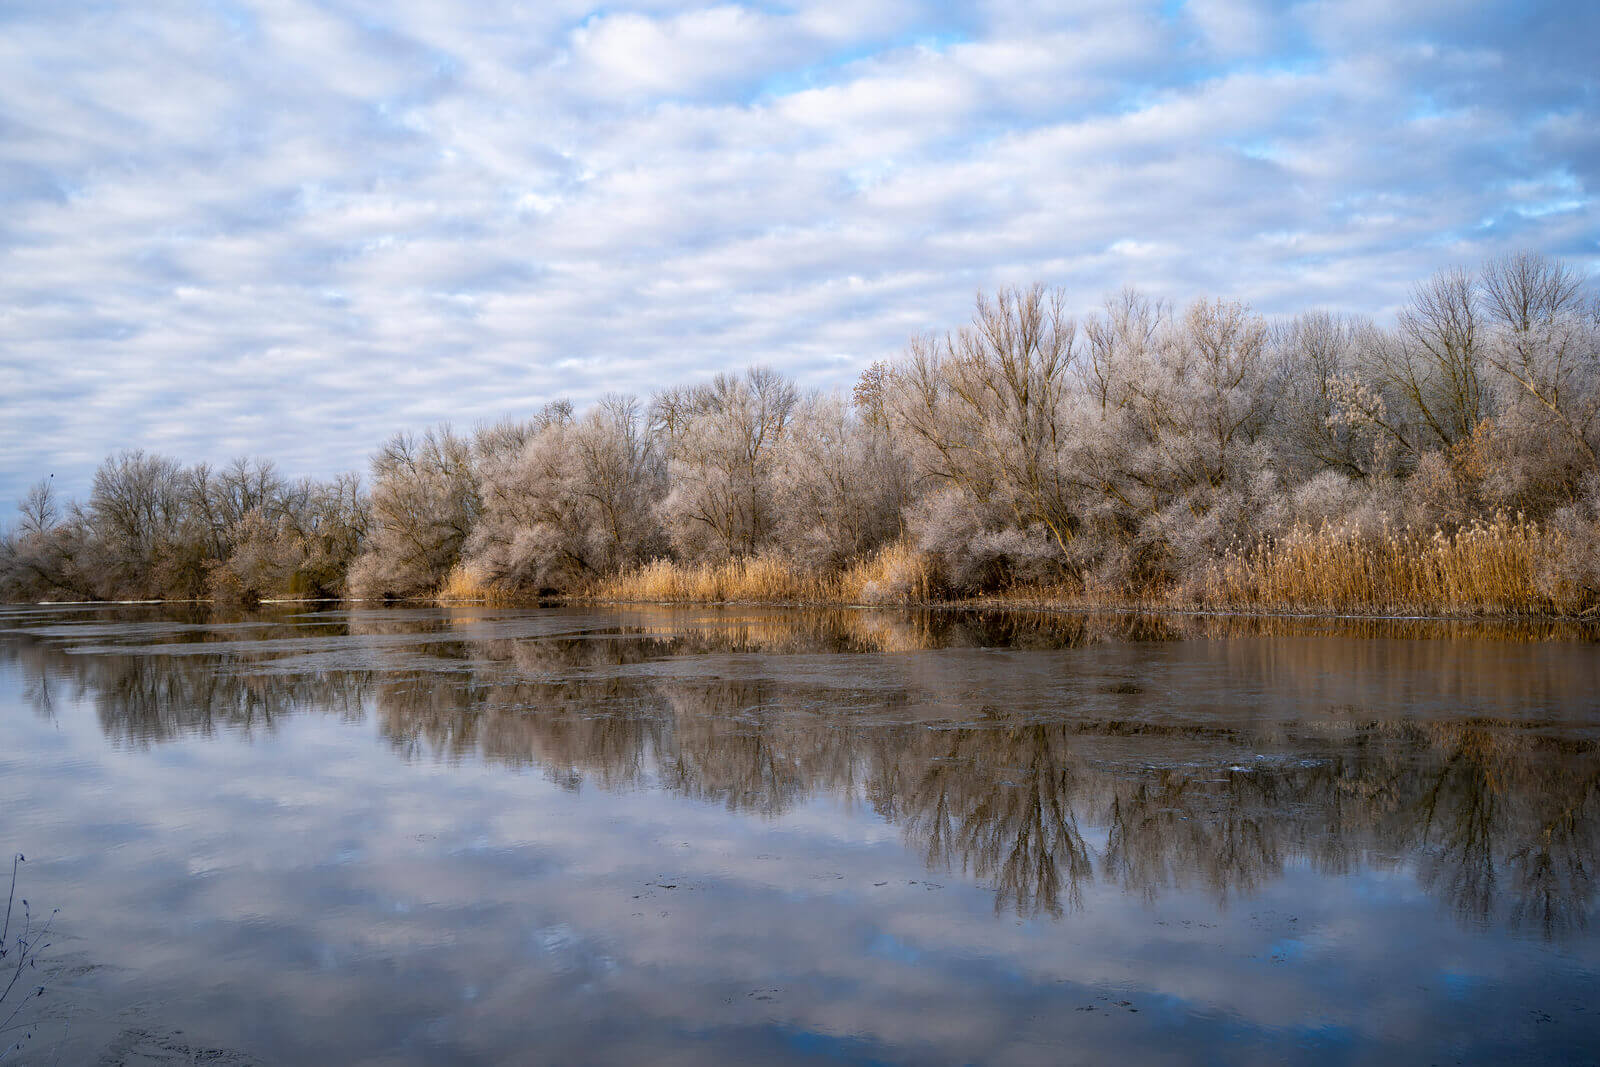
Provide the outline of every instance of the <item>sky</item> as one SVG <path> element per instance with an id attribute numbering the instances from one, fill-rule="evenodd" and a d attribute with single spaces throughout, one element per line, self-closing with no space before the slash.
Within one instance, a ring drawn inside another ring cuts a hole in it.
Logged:
<path id="1" fill-rule="evenodd" d="M 1600 3 L 1461 0 L 1149 0 L 954 5 L 896 0 L 713 5 L 411 0 L 138 1 L 9 0 L 0 22 L 0 516 L 40 476 L 83 499 L 97 462 L 119 448 L 145 448 L 188 462 L 265 454 L 291 475 L 358 470 L 389 434 L 448 420 L 461 429 L 566 396 L 581 407 L 612 390 L 638 394 L 763 362 L 818 388 L 847 387 L 868 363 L 897 354 L 911 335 L 964 323 L 977 292 L 1036 281 L 1063 288 L 1081 313 L 1128 284 L 1174 302 L 1227 296 L 1271 316 L 1319 306 L 1389 318 L 1418 279 L 1508 250 L 1532 249 L 1600 274 Z"/>

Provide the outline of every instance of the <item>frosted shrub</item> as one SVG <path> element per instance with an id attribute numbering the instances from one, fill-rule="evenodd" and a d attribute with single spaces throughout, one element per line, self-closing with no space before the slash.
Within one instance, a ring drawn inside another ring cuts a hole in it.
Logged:
<path id="1" fill-rule="evenodd" d="M 941 575 L 952 591 L 964 594 L 977 590 L 997 577 L 988 570 L 988 560 L 975 552 L 974 547 L 983 531 L 983 525 L 976 512 L 975 503 L 968 494 L 958 488 L 948 488 L 924 497 L 911 506 L 907 514 L 907 528 L 914 549 L 936 561 Z"/>
<path id="2" fill-rule="evenodd" d="M 986 573 L 994 576 L 993 585 L 1002 588 L 1008 585 L 1041 585 L 1058 582 L 1063 578 L 1063 554 L 1051 531 L 1041 522 L 1022 529 L 1008 527 L 986 531 L 975 536 L 971 553 L 972 561 Z"/>
<path id="3" fill-rule="evenodd" d="M 839 569 L 874 552 L 899 534 L 901 511 L 910 494 L 905 460 L 884 428 L 863 419 L 837 397 L 815 396 L 804 401 L 782 437 L 772 488 L 778 500 L 777 547 L 786 557 L 806 566 Z"/>
<path id="4" fill-rule="evenodd" d="M 1551 527 L 1562 539 L 1562 550 L 1546 557 L 1537 577 L 1539 592 L 1558 601 L 1575 604 L 1600 602 L 1600 476 L 1590 476 L 1579 499 L 1557 511 L 1551 520 Z"/>
<path id="5" fill-rule="evenodd" d="M 670 489 L 657 511 L 675 549 L 683 559 L 715 561 L 754 554 L 770 544 L 779 520 L 775 479 L 781 440 L 800 398 L 793 384 L 769 369 L 754 368 L 742 375 L 720 375 L 703 387 L 659 393 L 652 403 L 651 416 L 667 458 Z"/>
<path id="6" fill-rule="evenodd" d="M 432 593 L 456 563 L 481 510 L 470 442 L 444 426 L 427 432 L 421 439 L 403 433 L 391 439 L 372 461 L 371 533 L 367 551 L 352 568 L 349 581 L 350 592 L 359 597 L 402 597 Z"/>
<path id="7" fill-rule="evenodd" d="M 209 577 L 209 590 L 213 598 L 249 603 L 288 592 L 294 574 L 302 562 L 304 554 L 285 524 L 271 521 L 258 509 L 248 513 L 239 524 L 235 546 L 228 558 L 213 565 Z"/>
<path id="8" fill-rule="evenodd" d="M 1476 511 L 1472 485 L 1443 452 L 1427 452 L 1419 458 L 1416 468 L 1404 484 L 1401 500 L 1406 520 L 1416 527 L 1453 526 L 1469 520 Z"/>
<path id="9" fill-rule="evenodd" d="M 1549 514 L 1579 496 L 1585 477 L 1595 471 L 1579 441 L 1569 434 L 1554 415 L 1538 404 L 1518 395 L 1493 422 L 1491 431 L 1482 435 L 1481 491 L 1489 505 L 1520 509 L 1537 514 Z"/>
<path id="10" fill-rule="evenodd" d="M 996 515 L 984 516 L 984 509 L 960 489 L 946 489 L 913 505 L 906 520 L 913 548 L 928 559 L 949 591 L 961 596 L 997 590 L 1020 583 L 1027 584 L 1057 583 L 1065 577 L 1064 560 L 1051 532 L 1041 524 L 1021 529 L 1005 525 Z"/>
<path id="11" fill-rule="evenodd" d="M 566 411 L 558 411 L 518 439 L 495 435 L 505 446 L 491 451 L 481 463 L 479 487 L 484 513 L 466 546 L 467 561 L 475 580 L 497 591 L 575 590 L 656 554 L 663 547 L 654 512 L 662 491 L 663 472 L 659 455 L 645 434 L 641 412 L 632 397 L 609 397 L 581 419 L 573 422 Z"/>
<path id="12" fill-rule="evenodd" d="M 1331 469 L 1316 474 L 1293 490 L 1291 496 L 1290 510 L 1293 521 L 1314 528 L 1330 523 L 1337 523 L 1356 510 L 1366 496 L 1361 488 L 1345 474 Z"/>

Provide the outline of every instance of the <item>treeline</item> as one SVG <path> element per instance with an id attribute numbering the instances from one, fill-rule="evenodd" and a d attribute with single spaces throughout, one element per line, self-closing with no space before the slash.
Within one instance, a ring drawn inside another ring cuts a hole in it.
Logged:
<path id="1" fill-rule="evenodd" d="M 1129 290 L 1080 322 L 1065 314 L 1063 295 L 1037 286 L 979 299 L 970 326 L 912 340 L 902 358 L 870 367 L 848 397 L 807 391 L 765 367 L 657 392 L 648 402 L 613 396 L 580 415 L 566 402 L 461 435 L 447 426 L 395 437 L 373 458 L 368 492 L 354 478 L 288 482 L 268 462 L 239 460 L 220 471 L 130 451 L 106 460 L 86 504 L 61 505 L 41 482 L 0 547 L 0 590 L 8 599 L 452 595 L 513 599 L 551 592 L 668 599 L 824 597 L 884 601 L 963 597 L 988 593 L 1321 608 L 1584 612 L 1600 600 L 1600 304 L 1574 267 L 1525 253 L 1421 283 L 1392 327 L 1318 311 L 1271 322 L 1238 303 L 1199 302 L 1180 310 Z"/>

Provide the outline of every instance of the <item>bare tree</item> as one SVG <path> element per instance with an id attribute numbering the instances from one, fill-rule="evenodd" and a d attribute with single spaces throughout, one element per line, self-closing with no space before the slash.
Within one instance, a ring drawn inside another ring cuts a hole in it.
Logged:
<path id="1" fill-rule="evenodd" d="M 369 549 L 352 570 L 351 585 L 362 596 L 414 596 L 435 590 L 455 563 L 479 515 L 481 503 L 474 471 L 472 443 L 445 425 L 426 432 L 420 439 L 404 432 L 393 437 L 373 458 L 372 526 Z"/>
<path id="2" fill-rule="evenodd" d="M 187 517 L 185 471 L 172 459 L 131 449 L 108 458 L 96 472 L 87 512 L 100 556 L 95 584 L 105 597 L 199 596 L 205 591 L 204 547 L 184 536 Z"/>
<path id="3" fill-rule="evenodd" d="M 953 488 L 966 500 L 980 527 L 993 527 L 999 514 L 1018 528 L 1042 530 L 1064 563 L 1079 520 L 1073 499 L 1082 479 L 1069 459 L 1075 440 L 1068 406 L 1074 379 L 1076 323 L 1064 313 L 1064 294 L 1037 285 L 1025 290 L 1007 288 L 992 300 L 980 294 L 972 324 L 942 338 L 914 338 L 904 362 L 894 369 L 887 407 L 894 426 L 909 438 L 920 478 L 925 483 Z"/>
<path id="4" fill-rule="evenodd" d="M 491 585 L 509 590 L 573 589 L 600 575 L 614 572 L 664 548 L 653 511 L 664 489 L 664 467 L 645 430 L 639 406 L 632 397 L 609 396 L 575 423 L 568 417 L 547 419 L 515 454 L 495 456 L 482 464 L 479 483 L 485 511 L 466 548 L 469 564 Z"/>
<path id="5" fill-rule="evenodd" d="M 1364 320 L 1317 311 L 1295 316 L 1272 329 L 1271 345 L 1277 362 L 1276 371 L 1282 393 L 1275 426 L 1287 477 L 1304 478 L 1328 469 L 1357 479 L 1390 472 L 1397 444 L 1409 447 L 1407 430 L 1388 423 L 1388 403 L 1359 379 L 1362 351 L 1372 343 L 1373 326 Z M 1365 398 L 1353 391 L 1366 388 Z M 1362 417 L 1350 417 L 1358 407 Z"/>
<path id="6" fill-rule="evenodd" d="M 1582 278 L 1570 267 L 1534 254 L 1525 253 L 1493 259 L 1483 270 L 1482 301 L 1494 332 L 1486 351 L 1486 362 L 1513 383 L 1516 395 L 1535 404 L 1584 456 L 1591 471 L 1600 472 L 1600 330 L 1600 303 L 1584 301 Z"/>
<path id="7" fill-rule="evenodd" d="M 1379 388 L 1393 393 L 1404 407 L 1404 415 L 1418 424 L 1418 436 L 1404 442 L 1415 455 L 1429 448 L 1448 448 L 1468 436 L 1490 412 L 1491 395 L 1485 376 L 1484 334 L 1475 280 L 1466 270 L 1446 270 L 1413 290 L 1411 302 L 1400 314 L 1396 333 L 1376 336 L 1368 356 L 1371 372 Z"/>
<path id="8" fill-rule="evenodd" d="M 22 517 L 20 527 L 24 536 L 44 536 L 55 528 L 61 517 L 54 490 L 53 479 L 45 478 L 31 486 L 19 506 Z"/>
<path id="9" fill-rule="evenodd" d="M 910 496 L 909 472 L 884 423 L 871 421 L 838 396 L 809 396 L 800 404 L 784 438 L 774 480 L 780 518 L 777 538 L 786 556 L 816 567 L 837 568 L 861 558 L 901 533 L 901 513 Z"/>
<path id="10" fill-rule="evenodd" d="M 742 375 L 719 375 L 708 384 L 685 393 L 659 395 L 652 404 L 653 420 L 662 427 L 671 487 L 662 505 L 662 517 L 675 548 L 688 558 L 725 558 L 751 555 L 767 545 L 777 525 L 772 482 L 779 444 L 800 397 L 795 385 L 768 368 L 754 367 Z"/>

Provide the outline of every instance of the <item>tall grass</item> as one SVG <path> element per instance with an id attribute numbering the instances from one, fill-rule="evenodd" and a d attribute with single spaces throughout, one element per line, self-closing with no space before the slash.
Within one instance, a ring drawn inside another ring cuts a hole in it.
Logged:
<path id="1" fill-rule="evenodd" d="M 941 594 L 941 584 L 935 564 L 929 556 L 903 541 L 896 541 L 846 569 L 839 580 L 847 600 L 864 603 L 927 603 L 938 599 Z"/>
<path id="2" fill-rule="evenodd" d="M 458 564 L 450 571 L 434 598 L 441 603 L 470 602 L 501 606 L 517 603 L 521 597 L 485 580 L 476 569 L 466 564 Z"/>
<path id="3" fill-rule="evenodd" d="M 820 571 L 768 555 L 691 565 L 659 558 L 636 569 L 599 581 L 589 592 L 593 597 L 606 600 L 681 603 L 753 602 L 791 603 L 814 602 L 849 603 L 926 603 L 936 598 L 937 590 L 933 568 L 926 556 L 898 541 L 838 572 Z"/>
<path id="4" fill-rule="evenodd" d="M 1585 608 L 1582 591 L 1545 581 L 1564 549 L 1561 532 L 1500 512 L 1490 522 L 1476 521 L 1453 532 L 1386 529 L 1368 534 L 1348 525 L 1298 526 L 1285 536 L 1229 551 L 1209 567 L 1196 594 L 1209 607 L 1315 611 L 1539 615 L 1577 613 Z"/>
<path id="5" fill-rule="evenodd" d="M 21 912 L 15 912 L 18 867 L 25 860 L 21 853 L 15 853 L 13 859 L 10 886 L 3 921 L 0 925 L 0 1041 L 10 1041 L 0 1051 L 0 1060 L 19 1050 L 33 1034 L 35 1018 L 28 1010 L 31 1002 L 43 996 L 45 987 L 34 983 L 38 953 L 51 945 L 38 943 L 48 936 L 58 909 L 52 912 L 41 928 L 37 928 L 27 899 L 21 899 Z M 30 981 L 22 982 L 25 975 Z"/>
<path id="6" fill-rule="evenodd" d="M 1350 525 L 1297 526 L 1286 534 L 1235 547 L 1205 567 L 1196 579 L 1162 589 L 1120 590 L 1100 587 L 1019 585 L 960 602 L 972 606 L 1109 608 L 1151 611 L 1180 608 L 1313 613 L 1538 616 L 1580 614 L 1593 608 L 1592 592 L 1553 580 L 1567 543 L 1559 530 L 1502 513 L 1451 532 L 1386 527 L 1373 533 Z M 604 601 L 695 604 L 728 603 L 929 604 L 948 601 L 935 559 L 899 540 L 839 571 L 810 568 L 770 555 L 693 565 L 662 559 L 592 582 L 579 595 Z M 439 593 L 440 601 L 514 602 L 518 597 L 483 581 L 467 567 L 456 567 Z"/>
<path id="7" fill-rule="evenodd" d="M 839 599 L 840 585 L 837 578 L 802 570 L 768 555 L 690 565 L 659 558 L 636 569 L 600 581 L 592 591 L 595 597 L 610 600 L 678 603 L 831 601 Z"/>

